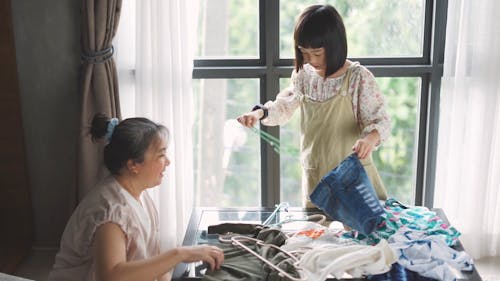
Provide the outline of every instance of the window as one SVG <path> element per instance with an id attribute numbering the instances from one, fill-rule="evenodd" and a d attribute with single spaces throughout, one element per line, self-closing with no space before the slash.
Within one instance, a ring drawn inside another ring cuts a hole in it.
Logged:
<path id="1" fill-rule="evenodd" d="M 294 205 L 300 205 L 300 181 L 301 171 L 297 151 L 278 155 L 251 130 L 239 127 L 233 119 L 257 103 L 273 99 L 279 90 L 287 86 L 293 69 L 292 32 L 295 20 L 303 8 L 314 3 L 309 0 L 225 0 L 200 0 L 199 47 L 194 71 L 196 100 L 198 101 L 196 117 L 197 125 L 194 142 L 197 146 L 195 164 L 198 200 L 197 205 L 227 207 L 260 205 L 269 207 L 284 200 Z M 349 58 L 362 64 L 373 72 L 387 100 L 387 109 L 393 120 L 392 138 L 372 155 L 390 194 L 406 203 L 421 205 L 432 205 L 440 79 L 441 79 L 447 5 L 443 1 L 421 0 L 400 1 L 396 0 L 325 1 L 336 7 L 343 17 L 346 25 L 349 47 Z M 299 113 L 285 126 L 260 128 L 292 146 L 299 147 Z M 214 137 L 209 147 L 204 144 L 207 137 Z"/>
<path id="2" fill-rule="evenodd" d="M 201 58 L 226 59 L 259 58 L 259 1 L 237 0 L 222 1 L 206 0 L 199 0 L 199 7 L 200 9 L 198 30 L 199 42 L 197 52 L 197 56 Z"/>
<path id="3" fill-rule="evenodd" d="M 393 0 L 357 0 L 353 1 L 325 1 L 336 8 L 343 17 L 348 37 L 349 55 L 355 57 L 415 57 L 422 56 L 424 23 L 424 1 L 420 0 L 399 1 Z M 280 2 L 280 30 L 280 58 L 293 58 L 293 31 L 295 19 L 298 15 L 297 11 L 301 11 L 308 6 L 319 3 L 312 0 L 289 0 Z"/>
<path id="4" fill-rule="evenodd" d="M 196 205 L 213 206 L 259 206 L 261 185 L 260 179 L 261 169 L 261 162 L 258 136 L 239 124 L 233 117 L 246 110 L 248 104 L 256 104 L 259 100 L 259 79 L 200 79 L 195 81 L 193 90 L 195 105 L 194 111 L 196 115 L 193 131 L 194 142 L 194 165 L 199 168 L 194 170 L 196 194 L 195 201 Z"/>

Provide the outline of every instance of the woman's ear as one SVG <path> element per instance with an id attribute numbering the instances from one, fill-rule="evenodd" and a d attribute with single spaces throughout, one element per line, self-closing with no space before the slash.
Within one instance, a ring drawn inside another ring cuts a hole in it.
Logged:
<path id="1" fill-rule="evenodd" d="M 127 162 L 127 168 L 131 174 L 137 174 L 138 172 L 138 166 L 136 162 L 131 159 L 130 158 Z"/>

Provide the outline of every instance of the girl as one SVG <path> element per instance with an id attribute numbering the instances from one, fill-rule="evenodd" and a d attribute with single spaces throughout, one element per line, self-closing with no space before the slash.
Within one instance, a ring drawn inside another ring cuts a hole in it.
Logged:
<path id="1" fill-rule="evenodd" d="M 295 69 L 291 76 L 291 86 L 278 94 L 275 101 L 269 101 L 263 105 L 256 105 L 251 111 L 236 118 L 243 126 L 252 127 L 260 119 L 265 126 L 283 125 L 289 120 L 296 109 L 300 107 L 301 117 L 301 156 L 303 169 L 302 186 L 304 205 L 313 206 L 307 198 L 323 176 L 354 151 L 361 160 L 380 200 L 386 199 L 387 193 L 376 168 L 372 163 L 371 152 L 390 135 L 390 119 L 385 110 L 384 99 L 371 72 L 357 62 L 347 61 L 347 42 L 345 28 L 341 17 L 334 7 L 327 5 L 314 5 L 305 9 L 297 20 L 294 32 L 295 54 Z"/>
<path id="2" fill-rule="evenodd" d="M 166 167 L 171 163 L 166 155 L 168 138 L 168 129 L 145 118 L 132 118 L 119 122 L 117 118 L 110 119 L 98 113 L 92 120 L 91 133 L 93 140 L 105 138 L 108 142 L 104 150 L 104 162 L 111 175 L 95 187 L 81 202 L 69 220 L 62 237 L 59 251 L 56 257 L 54 267 L 47 280 L 142 280 L 169 280 L 168 272 L 179 262 L 206 261 L 212 270 L 220 268 L 224 258 L 223 253 L 219 248 L 212 246 L 182 247 L 160 253 L 158 233 L 158 216 L 152 200 L 145 190 L 160 184 Z"/>

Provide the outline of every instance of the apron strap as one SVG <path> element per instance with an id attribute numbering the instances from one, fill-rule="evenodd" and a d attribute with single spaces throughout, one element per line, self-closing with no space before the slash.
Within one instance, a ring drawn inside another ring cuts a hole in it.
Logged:
<path id="1" fill-rule="evenodd" d="M 342 96 L 346 96 L 348 93 L 350 83 L 351 69 L 350 67 L 349 67 L 346 72 L 345 75 L 343 82 L 342 89 L 341 87 L 340 93 Z"/>

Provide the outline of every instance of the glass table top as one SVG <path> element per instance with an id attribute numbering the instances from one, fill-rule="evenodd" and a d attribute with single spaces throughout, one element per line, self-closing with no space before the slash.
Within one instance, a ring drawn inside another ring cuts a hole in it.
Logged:
<path id="1" fill-rule="evenodd" d="M 183 246 L 190 246 L 200 244 L 215 244 L 219 242 L 219 234 L 208 234 L 208 227 L 220 224 L 227 223 L 257 224 L 260 225 L 266 223 L 270 225 L 285 221 L 291 221 L 295 220 L 302 221 L 308 216 L 318 214 L 324 214 L 320 209 L 313 209 L 291 208 L 277 212 L 275 208 L 268 208 L 259 207 L 255 208 L 196 208 L 193 212 L 184 239 Z M 200 280 L 204 277 L 196 269 L 197 263 L 186 264 L 182 263 L 176 266 L 173 276 L 173 280 Z M 463 273 L 463 280 L 482 280 L 476 269 L 472 272 L 468 273 Z M 447 218 L 441 209 L 433 209 L 446 223 Z M 460 240 L 454 248 L 457 250 L 464 250 Z M 340 280 L 365 280 L 363 279 L 354 279 L 350 278 Z M 326 216 L 327 222 L 331 221 Z"/>
<path id="2" fill-rule="evenodd" d="M 194 240 L 190 242 L 196 244 L 204 244 L 217 242 L 218 236 L 217 234 L 208 234 L 208 227 L 225 223 L 239 223 L 264 225 L 274 225 L 281 222 L 295 222 L 306 221 L 308 216 L 314 214 L 322 214 L 320 210 L 305 211 L 305 210 L 299 208 L 295 209 L 282 210 L 274 213 L 275 209 L 266 209 L 254 210 L 250 209 L 234 210 L 223 210 L 219 209 L 209 210 L 201 210 L 198 216 Z"/>

